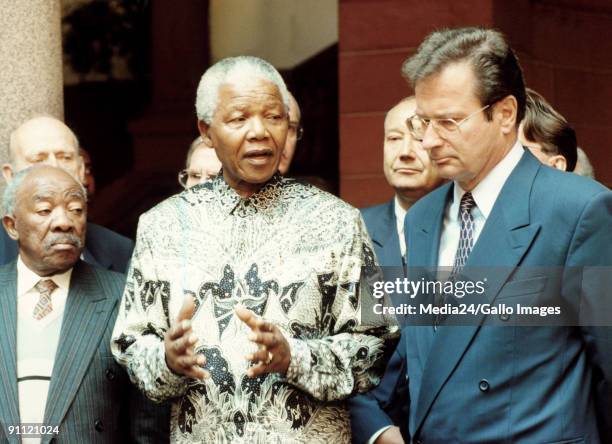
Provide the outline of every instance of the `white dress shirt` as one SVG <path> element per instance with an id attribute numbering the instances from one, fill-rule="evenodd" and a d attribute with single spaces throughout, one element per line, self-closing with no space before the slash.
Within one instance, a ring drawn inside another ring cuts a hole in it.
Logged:
<path id="1" fill-rule="evenodd" d="M 48 277 L 40 277 L 26 266 L 19 256 L 17 262 L 17 369 L 20 422 L 43 424 L 47 396 L 56 352 L 59 340 L 62 320 L 67 297 L 72 269 L 60 274 Z M 40 320 L 36 320 L 33 315 L 34 309 L 40 298 L 40 293 L 33 287 L 42 279 L 52 279 L 58 287 L 51 293 L 52 311 Z M 23 443 L 39 443 L 41 438 L 24 438 Z"/>
<path id="2" fill-rule="evenodd" d="M 490 171 L 472 191 L 472 195 L 476 204 L 472 212 L 475 227 L 474 238 L 474 247 L 479 236 L 501 190 L 507 179 L 520 160 L 525 150 L 518 140 L 511 149 L 501 161 Z M 459 218 L 459 207 L 462 196 L 466 192 L 455 180 L 454 185 L 453 200 L 446 206 L 441 234 L 438 259 L 438 267 L 452 267 L 453 265 L 460 238 L 461 222 Z"/>
<path id="3" fill-rule="evenodd" d="M 404 233 L 404 221 L 407 211 L 401 205 L 398 197 L 396 195 L 394 198 L 394 208 L 396 220 L 396 227 L 399 239 L 399 243 L 400 247 L 401 257 L 404 258 L 406 253 L 406 245 Z"/>

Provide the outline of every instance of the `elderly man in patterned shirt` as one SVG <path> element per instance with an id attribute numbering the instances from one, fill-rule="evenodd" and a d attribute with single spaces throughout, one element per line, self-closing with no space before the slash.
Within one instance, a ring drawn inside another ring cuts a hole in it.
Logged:
<path id="1" fill-rule="evenodd" d="M 360 279 L 375 272 L 375 263 L 369 239 L 358 211 L 330 194 L 279 175 L 277 169 L 287 133 L 289 96 L 281 76 L 269 63 L 257 58 L 244 56 L 222 60 L 206 71 L 199 84 L 196 104 L 199 130 L 206 144 L 216 149 L 223 171 L 211 182 L 200 184 L 166 200 L 142 216 L 121 310 L 113 335 L 113 353 L 139 387 L 153 400 L 173 399 L 171 434 L 173 442 L 246 442 L 253 443 L 350 442 L 349 418 L 343 400 L 354 393 L 368 390 L 378 382 L 387 328 L 367 328 L 360 323 L 361 292 Z"/>

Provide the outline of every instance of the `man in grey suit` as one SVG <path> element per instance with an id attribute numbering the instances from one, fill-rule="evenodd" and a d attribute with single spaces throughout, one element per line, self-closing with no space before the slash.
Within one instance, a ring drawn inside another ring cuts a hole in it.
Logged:
<path id="1" fill-rule="evenodd" d="M 83 184 L 85 177 L 85 171 L 83 159 L 79 155 L 79 145 L 75 134 L 62 122 L 52 117 L 46 116 L 38 116 L 24 122 L 11 134 L 9 150 L 10 162 L 2 165 L 2 173 L 7 184 L 12 179 L 13 175 L 25 168 L 38 164 L 45 164 L 55 166 L 60 166 L 79 179 Z M 100 225 L 88 222 L 86 233 L 85 246 L 82 252 L 82 258 L 87 263 L 126 274 L 134 245 L 133 241 Z M 17 245 L 4 231 L 0 229 L 0 265 L 6 264 L 16 259 L 18 250 Z"/>
<path id="2" fill-rule="evenodd" d="M 414 87 L 418 108 L 407 124 L 438 167 L 441 176 L 453 180 L 419 200 L 405 217 L 408 275 L 412 281 L 432 278 L 418 267 L 452 267 L 450 284 L 469 281 L 473 275 L 484 280 L 484 292 L 459 301 L 459 292 L 430 296 L 429 305 L 452 312 L 447 316 L 425 316 L 430 325 L 408 324 L 402 331 L 402 339 L 388 365 L 384 379 L 408 382 L 409 414 L 405 418 L 412 443 L 612 443 L 612 332 L 610 315 L 610 267 L 612 263 L 612 193 L 599 183 L 545 166 L 517 141 L 517 129 L 525 111 L 525 89 L 521 67 L 504 37 L 498 31 L 475 28 L 436 31 L 426 38 L 415 55 L 404 64 L 402 71 Z M 397 393 L 390 389 L 374 394 L 381 409 L 360 417 L 380 429 L 387 427 L 375 443 L 404 442 L 383 409 Z M 533 309 L 549 306 L 565 316 L 543 321 L 518 312 L 518 303 Z M 465 300 L 475 304 L 473 317 L 453 312 Z M 475 306 L 498 309 L 489 315 Z M 365 434 L 353 438 L 362 443 L 372 436 Z M 513 307 L 514 313 L 502 312 L 502 306 Z"/>
<path id="3" fill-rule="evenodd" d="M 55 442 L 76 443 L 167 442 L 169 420 L 166 408 L 155 406 L 148 401 L 132 386 L 126 373 L 115 363 L 110 350 L 110 338 L 124 284 L 123 275 L 89 265 L 79 260 L 85 237 L 86 221 L 86 193 L 79 181 L 61 168 L 42 165 L 28 168 L 17 173 L 5 191 L 3 224 L 9 235 L 20 246 L 18 259 L 0 268 L 0 360 L 4 367 L 0 375 L 0 442 Z"/>

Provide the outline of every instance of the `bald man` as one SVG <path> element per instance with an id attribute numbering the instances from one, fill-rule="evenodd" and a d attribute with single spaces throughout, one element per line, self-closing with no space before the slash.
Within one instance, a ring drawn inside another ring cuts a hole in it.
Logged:
<path id="1" fill-rule="evenodd" d="M 373 241 L 377 257 L 381 266 L 401 266 L 406 250 L 404 235 L 404 218 L 409 208 L 419 199 L 440 185 L 442 181 L 435 166 L 420 143 L 410 135 L 406 122 L 416 111 L 416 99 L 412 96 L 403 99 L 388 111 L 384 123 L 384 136 L 383 147 L 384 151 L 383 168 L 385 178 L 394 191 L 394 197 L 385 203 L 362 209 L 362 214 L 369 233 Z"/>
<path id="2" fill-rule="evenodd" d="M 180 172 L 178 178 L 180 185 L 187 189 L 204 182 L 212 180 L 219 172 L 222 166 L 220 161 L 214 149 L 206 145 L 203 139 L 199 135 L 191 144 L 187 154 L 186 163 L 186 168 Z"/>
<path id="3" fill-rule="evenodd" d="M 50 116 L 39 116 L 28 120 L 19 126 L 10 136 L 9 157 L 9 163 L 2 165 L 2 174 L 7 183 L 11 181 L 14 175 L 27 167 L 39 164 L 44 164 L 63 168 L 76 178 L 83 184 L 85 173 L 83 161 L 79 154 L 79 148 L 78 141 L 74 133 L 62 122 Z M 81 257 L 90 264 L 115 271 L 125 273 L 133 250 L 133 241 L 95 223 L 87 222 L 85 246 Z M 16 242 L 9 238 L 5 230 L 0 230 L 0 265 L 4 265 L 17 258 L 18 251 Z"/>

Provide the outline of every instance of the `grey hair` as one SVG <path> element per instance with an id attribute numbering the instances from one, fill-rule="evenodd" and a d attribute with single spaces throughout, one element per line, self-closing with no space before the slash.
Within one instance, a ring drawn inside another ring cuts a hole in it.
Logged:
<path id="1" fill-rule="evenodd" d="M 87 194 L 85 189 L 81 182 L 68 171 L 60 167 L 54 167 L 49 165 L 37 164 L 26 168 L 16 173 L 8 184 L 4 191 L 2 204 L 3 216 L 14 216 L 16 204 L 16 197 L 24 181 L 29 175 L 31 173 L 41 168 L 55 168 L 64 171 L 71 177 L 72 177 L 79 186 L 85 200 L 87 200 Z"/>
<path id="2" fill-rule="evenodd" d="M 28 175 L 31 171 L 33 167 L 29 167 L 20 171 L 14 175 L 12 179 L 8 184 L 4 191 L 3 198 L 3 216 L 14 216 L 14 212 L 16 204 L 16 197 L 17 193 L 21 186 L 24 180 Z"/>
<path id="3" fill-rule="evenodd" d="M 289 110 L 289 94 L 286 85 L 278 71 L 268 62 L 260 58 L 251 56 L 240 56 L 222 59 L 207 70 L 201 77 L 197 90 L 196 105 L 195 103 L 198 120 L 202 121 L 209 125 L 212 121 L 213 117 L 218 105 L 218 95 L 221 85 L 240 79 L 261 79 L 269 81 L 276 85 L 281 95 L 285 108 L 287 113 Z"/>
<path id="4" fill-rule="evenodd" d="M 496 30 L 483 28 L 470 27 L 455 29 L 446 29 L 435 31 L 425 38 L 415 54 L 404 62 L 401 71 L 403 76 L 408 79 L 414 88 L 419 81 L 438 73 L 451 63 L 468 62 L 473 70 L 477 83 L 475 92 L 482 105 L 490 105 L 510 95 L 514 96 L 517 102 L 517 111 L 516 126 L 522 120 L 525 112 L 526 94 L 522 70 L 516 56 L 502 33 Z M 489 120 L 493 117 L 491 107 L 485 110 L 485 114 Z"/>
<path id="5" fill-rule="evenodd" d="M 594 169 L 585 151 L 581 148 L 577 146 L 577 155 L 579 168 L 575 168 L 573 172 L 579 175 L 595 179 L 595 174 Z"/>

